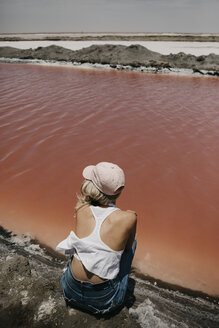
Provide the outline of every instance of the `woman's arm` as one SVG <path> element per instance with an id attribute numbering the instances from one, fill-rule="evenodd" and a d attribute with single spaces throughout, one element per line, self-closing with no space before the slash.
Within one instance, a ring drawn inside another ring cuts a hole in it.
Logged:
<path id="1" fill-rule="evenodd" d="M 127 211 L 130 212 L 129 225 L 129 235 L 126 245 L 125 249 L 128 250 L 130 250 L 132 247 L 133 243 L 135 239 L 136 232 L 137 220 L 137 215 L 136 213 L 132 211 Z"/>

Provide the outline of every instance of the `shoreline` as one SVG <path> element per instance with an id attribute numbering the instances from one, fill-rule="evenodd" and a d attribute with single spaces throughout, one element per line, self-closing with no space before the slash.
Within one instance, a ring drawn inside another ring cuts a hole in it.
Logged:
<path id="1" fill-rule="evenodd" d="M 134 68 L 130 66 L 116 65 L 111 66 L 107 64 L 97 64 L 74 62 L 75 63 L 68 62 L 62 61 L 64 62 L 54 61 L 38 60 L 34 60 L 11 58 L 0 58 L 0 63 L 11 64 L 24 64 L 44 66 L 51 67 L 57 67 L 79 69 L 92 70 L 113 71 L 117 71 L 131 73 L 131 72 L 136 73 L 140 73 L 151 74 L 172 76 L 191 77 L 198 77 L 217 78 L 219 75 L 213 71 L 198 70 L 186 69 L 171 69 L 163 68 L 145 67 L 143 66 L 138 68 Z"/>
<path id="2" fill-rule="evenodd" d="M 118 45 L 107 44 L 103 45 L 93 45 L 89 47 L 78 50 L 72 50 L 54 45 L 43 47 L 39 47 L 35 49 L 21 49 L 9 47 L 0 47 L 0 62 L 12 63 L 25 63 L 54 65 L 80 67 L 86 66 L 86 68 L 111 69 L 117 70 L 147 73 L 163 74 L 219 77 L 219 55 L 213 54 L 197 56 L 183 53 L 164 55 L 150 50 L 140 45 L 132 45 L 128 46 Z"/>
<path id="3" fill-rule="evenodd" d="M 31 256 L 36 257 L 40 256 L 44 257 L 45 263 L 48 261 L 55 260 L 55 261 L 59 267 L 63 267 L 63 264 L 67 261 L 68 255 L 64 255 L 64 254 L 57 251 L 50 246 L 46 244 L 41 242 L 37 239 L 28 234 L 18 234 L 6 229 L 0 225 L 0 244 L 4 243 L 11 244 L 12 248 L 16 249 L 23 254 L 31 254 Z M 195 290 L 185 287 L 167 282 L 143 273 L 138 270 L 134 265 L 132 268 L 132 276 L 146 283 L 147 284 L 151 284 L 159 289 L 160 288 L 167 290 L 177 291 L 185 295 L 190 296 L 196 298 L 201 298 L 209 301 L 215 304 L 219 304 L 219 295 L 211 295 L 206 293 L 199 290 Z M 32 243 L 33 247 L 29 247 Z"/>
<path id="4" fill-rule="evenodd" d="M 69 327 L 76 326 L 85 327 L 97 324 L 101 319 L 91 315 L 75 309 L 66 308 L 59 285 L 59 281 L 66 261 L 66 256 L 60 254 L 28 236 L 23 235 L 19 236 L 0 227 L 0 262 L 2 275 L 1 280 L 2 294 L 0 316 L 1 321 L 8 327 L 18 327 L 22 322 L 22 327 L 39 327 L 39 325 L 48 324 Z M 120 311 L 101 321 L 103 328 L 118 327 L 125 321 L 127 327 L 162 327 L 166 328 L 175 327 L 189 328 L 193 326 L 202 328 L 207 327 L 217 328 L 219 321 L 219 297 L 215 297 L 181 287 L 168 284 L 159 280 L 141 274 L 134 269 L 130 274 L 129 287 L 124 308 Z M 9 313 L 15 313 L 19 310 L 19 316 L 10 317 Z M 11 300 L 11 290 L 14 294 Z"/>

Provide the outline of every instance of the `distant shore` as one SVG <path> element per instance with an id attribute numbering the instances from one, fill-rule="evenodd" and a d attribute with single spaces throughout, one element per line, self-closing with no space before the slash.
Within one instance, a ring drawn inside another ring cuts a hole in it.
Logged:
<path id="1" fill-rule="evenodd" d="M 36 41 L 40 40 L 63 41 L 121 41 L 181 41 L 204 42 L 219 42 L 219 33 L 157 33 L 141 32 L 137 33 L 125 32 L 100 32 L 102 33 L 92 32 L 89 33 L 85 32 L 79 32 L 71 33 L 73 32 L 59 33 L 43 33 L 0 33 L 0 41 Z"/>

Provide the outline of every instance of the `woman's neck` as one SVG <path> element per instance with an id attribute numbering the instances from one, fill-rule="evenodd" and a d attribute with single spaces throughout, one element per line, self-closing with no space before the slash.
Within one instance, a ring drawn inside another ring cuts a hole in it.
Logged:
<path id="1" fill-rule="evenodd" d="M 115 202 L 111 202 L 107 205 L 110 207 L 116 207 L 116 203 Z"/>

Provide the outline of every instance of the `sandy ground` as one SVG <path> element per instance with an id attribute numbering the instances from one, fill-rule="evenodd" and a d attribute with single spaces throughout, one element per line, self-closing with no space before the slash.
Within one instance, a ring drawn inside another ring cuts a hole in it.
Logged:
<path id="1" fill-rule="evenodd" d="M 219 324 L 219 309 L 218 300 L 202 293 L 184 289 L 169 285 L 149 277 L 144 277 L 133 271 L 130 276 L 127 294 L 125 299 L 124 306 L 120 311 L 104 317 L 96 316 L 78 310 L 74 308 L 66 307 L 59 283 L 66 260 L 63 256 L 46 247 L 39 244 L 28 236 L 20 236 L 14 235 L 0 227 L 0 268 L 1 272 L 0 281 L 1 296 L 0 303 L 0 318 L 1 326 L 9 328 L 37 328 L 62 327 L 69 328 L 73 327 L 88 328 L 153 328 L 217 328 Z"/>
<path id="2" fill-rule="evenodd" d="M 25 49 L 49 46 L 54 44 L 68 49 L 74 50 L 78 50 L 83 48 L 88 47 L 94 44 L 100 45 L 107 44 L 123 45 L 128 46 L 132 44 L 139 44 L 147 48 L 152 51 L 158 52 L 162 54 L 167 55 L 171 53 L 176 54 L 180 52 L 183 52 L 187 54 L 191 54 L 197 56 L 203 55 L 207 55 L 211 53 L 219 54 L 219 42 L 187 42 L 165 41 L 0 41 L 0 47 L 10 46 L 21 49 Z"/>

